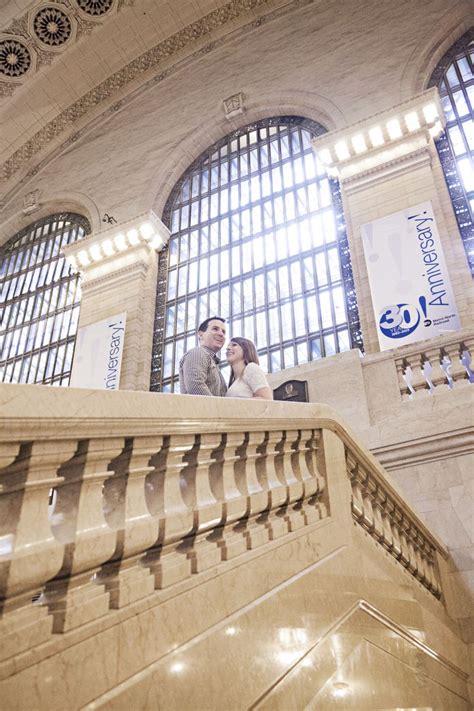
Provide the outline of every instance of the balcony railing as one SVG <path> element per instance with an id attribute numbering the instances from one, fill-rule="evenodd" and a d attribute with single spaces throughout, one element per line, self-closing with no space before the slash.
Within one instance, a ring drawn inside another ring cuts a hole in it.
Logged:
<path id="1" fill-rule="evenodd" d="M 399 349 L 395 361 L 402 399 L 409 399 L 425 397 L 435 393 L 456 389 L 474 383 L 474 335 L 471 329 L 412 345 Z"/>
<path id="2" fill-rule="evenodd" d="M 308 526 L 322 525 L 342 507 L 344 515 L 352 517 L 407 571 L 435 597 L 443 597 L 437 556 L 448 557 L 444 549 L 397 493 L 374 458 L 362 448 L 330 409 L 318 404 L 273 403 L 138 393 L 56 389 L 46 387 L 5 385 L 0 390 L 0 629 L 3 641 L 0 661 L 48 640 L 53 633 L 63 633 L 92 622 L 149 595 L 239 555 Z M 330 492 L 343 490 L 343 503 Z M 339 455 L 330 443 L 338 442 Z"/>

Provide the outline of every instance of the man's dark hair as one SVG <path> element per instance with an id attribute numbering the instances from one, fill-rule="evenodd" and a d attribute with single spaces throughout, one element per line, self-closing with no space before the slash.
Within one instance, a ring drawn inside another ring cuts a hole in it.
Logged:
<path id="1" fill-rule="evenodd" d="M 213 320 L 218 320 L 224 323 L 225 323 L 225 319 L 223 317 L 217 316 L 211 316 L 205 320 L 200 324 L 198 328 L 198 332 L 204 332 L 207 330 L 209 322 Z"/>

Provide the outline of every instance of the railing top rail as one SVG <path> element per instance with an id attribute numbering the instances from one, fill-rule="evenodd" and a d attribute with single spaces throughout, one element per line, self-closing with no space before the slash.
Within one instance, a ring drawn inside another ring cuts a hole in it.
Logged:
<path id="1" fill-rule="evenodd" d="M 38 440 L 57 440 L 170 435 L 283 430 L 288 429 L 325 429 L 335 432 L 359 463 L 409 517 L 443 557 L 449 556 L 444 546 L 411 509 L 375 457 L 359 443 L 355 435 L 339 415 L 327 405 L 320 403 L 294 403 L 226 398 L 205 398 L 197 396 L 162 394 L 142 392 L 94 390 L 70 388 L 53 388 L 49 386 L 2 384 L 0 388 L 0 442 L 24 442 Z"/>
<path id="2" fill-rule="evenodd" d="M 361 361 L 363 366 L 367 366 L 375 362 L 391 359 L 399 361 L 412 355 L 421 353 L 433 349 L 440 349 L 451 344 L 459 344 L 469 339 L 471 343 L 474 338 L 474 330 L 472 326 L 455 332 L 449 333 L 443 336 L 438 336 L 417 342 L 378 353 L 369 354 L 365 354 Z"/>

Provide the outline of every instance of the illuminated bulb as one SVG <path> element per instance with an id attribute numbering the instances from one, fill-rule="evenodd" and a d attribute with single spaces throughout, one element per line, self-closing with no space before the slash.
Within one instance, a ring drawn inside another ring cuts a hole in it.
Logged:
<path id="1" fill-rule="evenodd" d="M 392 119 L 386 123 L 388 133 L 391 139 L 394 140 L 402 136 L 402 131 L 398 119 Z"/>
<path id="2" fill-rule="evenodd" d="M 225 630 L 225 634 L 229 636 L 234 636 L 236 633 L 236 628 L 234 627 L 227 627 Z"/>
<path id="3" fill-rule="evenodd" d="M 132 229 L 127 232 L 127 237 L 129 242 L 131 246 L 135 246 L 139 244 L 140 240 L 138 233 L 136 229 Z"/>
<path id="4" fill-rule="evenodd" d="M 100 249 L 99 245 L 93 245 L 90 249 L 89 251 L 90 255 L 94 261 L 98 261 L 102 259 L 103 255 Z"/>
<path id="5" fill-rule="evenodd" d="M 357 154 L 364 153 L 367 149 L 367 147 L 365 139 L 363 135 L 364 134 L 358 134 L 354 136 L 353 136 L 351 140 L 354 149 Z"/>
<path id="6" fill-rule="evenodd" d="M 417 131 L 420 127 L 420 120 L 416 111 L 412 111 L 411 113 L 405 115 L 405 122 L 409 131 Z"/>
<path id="7" fill-rule="evenodd" d="M 123 251 L 127 249 L 127 245 L 125 235 L 122 233 L 120 233 L 114 237 L 114 243 L 116 247 L 119 251 Z"/>
<path id="8" fill-rule="evenodd" d="M 150 245 L 154 250 L 158 249 L 163 246 L 163 242 L 160 236 L 156 235 L 152 241 L 151 240 Z"/>
<path id="9" fill-rule="evenodd" d="M 86 250 L 82 250 L 77 254 L 77 258 L 81 266 L 87 266 L 91 263 L 90 262 L 89 256 Z"/>
<path id="10" fill-rule="evenodd" d="M 154 231 L 153 227 L 150 222 L 148 222 L 141 224 L 139 230 L 143 239 L 147 241 L 151 239 L 154 235 Z"/>
<path id="11" fill-rule="evenodd" d="M 433 102 L 423 107 L 423 112 L 425 119 L 428 123 L 433 123 L 438 117 L 438 111 L 436 106 Z"/>
<path id="12" fill-rule="evenodd" d="M 373 147 L 377 147 L 384 144 L 384 139 L 381 127 L 377 126 L 369 130 L 369 136 Z"/>
<path id="13" fill-rule="evenodd" d="M 435 122 L 435 124 L 430 128 L 429 129 L 429 133 L 430 135 L 433 139 L 438 137 L 442 131 L 443 129 L 441 122 L 439 120 Z"/>
<path id="14" fill-rule="evenodd" d="M 324 148 L 326 149 L 323 149 L 317 153 L 318 157 L 324 165 L 331 165 L 333 162 L 331 152 L 328 148 Z"/>
<path id="15" fill-rule="evenodd" d="M 339 160 L 345 160 L 349 158 L 350 154 L 347 145 L 345 141 L 342 140 L 335 144 L 335 151 L 337 156 Z"/>
<path id="16" fill-rule="evenodd" d="M 112 239 L 105 239 L 101 244 L 102 251 L 103 251 L 106 256 L 112 256 L 115 252 L 113 244 L 111 240 Z"/>

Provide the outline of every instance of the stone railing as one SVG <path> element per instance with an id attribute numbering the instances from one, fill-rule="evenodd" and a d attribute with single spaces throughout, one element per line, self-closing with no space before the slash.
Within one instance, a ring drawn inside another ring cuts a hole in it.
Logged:
<path id="1" fill-rule="evenodd" d="M 378 471 L 363 464 L 354 452 L 348 450 L 346 456 L 347 472 L 350 479 L 352 490 L 351 508 L 353 518 L 412 575 L 437 598 L 441 598 L 441 582 L 436 558 L 437 548 L 430 535 L 426 535 L 417 518 L 381 476 Z"/>
<path id="2" fill-rule="evenodd" d="M 339 477 L 350 518 L 349 474 L 352 483 L 354 516 L 418 580 L 437 597 L 442 594 L 434 557 L 447 554 L 384 478 L 381 466 L 358 445 L 330 409 L 320 405 L 239 401 L 137 393 L 57 389 L 48 387 L 4 385 L 0 389 L 0 627 L 2 639 L 0 662 L 48 640 L 51 634 L 71 631 L 164 588 L 303 527 L 331 518 L 331 477 Z M 342 454 L 338 459 L 324 443 L 328 437 L 336 437 Z"/>
<path id="3" fill-rule="evenodd" d="M 425 397 L 437 392 L 447 391 L 474 383 L 474 334 L 471 329 L 453 334 L 404 347 L 398 350 L 395 361 L 402 399 L 409 399 Z"/>

